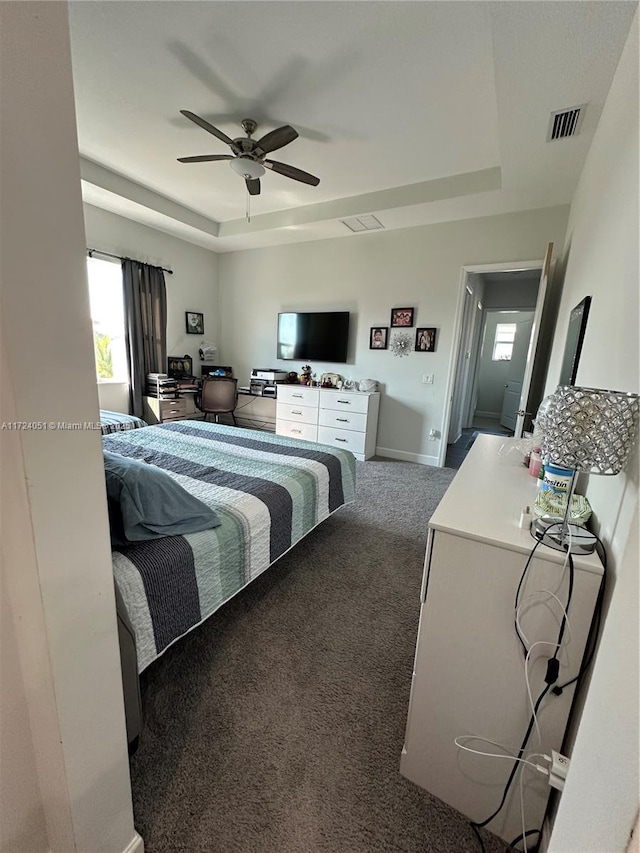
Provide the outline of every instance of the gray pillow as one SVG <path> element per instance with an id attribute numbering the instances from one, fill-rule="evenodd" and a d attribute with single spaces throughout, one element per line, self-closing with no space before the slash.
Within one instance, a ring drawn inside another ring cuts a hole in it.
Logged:
<path id="1" fill-rule="evenodd" d="M 163 470 L 155 466 L 108 451 L 103 450 L 113 544 L 123 544 L 200 531 L 220 526 L 220 520 L 215 512 L 185 490 Z"/>

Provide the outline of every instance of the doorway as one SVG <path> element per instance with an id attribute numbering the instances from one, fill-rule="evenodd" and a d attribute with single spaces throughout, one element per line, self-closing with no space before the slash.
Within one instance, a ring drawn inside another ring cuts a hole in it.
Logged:
<path id="1" fill-rule="evenodd" d="M 479 433 L 488 432 L 512 436 L 523 420 L 517 418 L 523 386 L 523 377 L 532 356 L 534 331 L 539 325 L 543 299 L 539 300 L 543 261 L 516 264 L 469 268 L 464 269 L 462 304 L 460 312 L 459 346 L 450 394 L 450 418 L 448 424 L 446 454 L 442 461 L 448 467 L 459 467 Z"/>

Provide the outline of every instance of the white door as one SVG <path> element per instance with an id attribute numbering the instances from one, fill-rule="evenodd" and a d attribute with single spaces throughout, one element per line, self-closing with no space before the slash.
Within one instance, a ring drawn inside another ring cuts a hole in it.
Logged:
<path id="1" fill-rule="evenodd" d="M 516 424 L 514 432 L 514 437 L 521 437 L 524 425 L 525 417 L 536 415 L 527 409 L 529 402 L 535 355 L 539 336 L 541 319 L 544 305 L 553 248 L 553 243 L 549 243 L 547 249 L 542 269 L 531 335 L 528 350 L 524 375 L 522 381 L 522 386 L 518 410 L 516 412 Z"/>
<path id="2" fill-rule="evenodd" d="M 500 423 L 504 427 L 515 431 L 517 424 L 517 414 L 521 404 L 523 377 L 526 366 L 532 332 L 533 320 L 530 314 L 526 319 L 517 321 L 510 364 L 510 369 L 503 396 Z"/>

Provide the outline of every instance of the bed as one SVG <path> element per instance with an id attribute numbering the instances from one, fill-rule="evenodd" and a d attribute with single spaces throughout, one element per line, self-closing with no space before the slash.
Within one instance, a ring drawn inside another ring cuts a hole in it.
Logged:
<path id="1" fill-rule="evenodd" d="M 120 612 L 123 607 L 135 637 L 138 672 L 142 672 L 171 645 L 206 619 L 222 605 L 282 556 L 323 520 L 355 498 L 355 460 L 350 451 L 272 434 L 201 421 L 180 421 L 103 436 L 105 450 L 147 462 L 166 470 L 185 490 L 216 511 L 220 524 L 216 528 L 119 547 L 113 552 L 113 566 Z"/>
<path id="2" fill-rule="evenodd" d="M 113 433 L 147 426 L 146 422 L 140 418 L 132 415 L 106 410 L 100 410 L 100 423 L 102 434 L 107 435 Z"/>

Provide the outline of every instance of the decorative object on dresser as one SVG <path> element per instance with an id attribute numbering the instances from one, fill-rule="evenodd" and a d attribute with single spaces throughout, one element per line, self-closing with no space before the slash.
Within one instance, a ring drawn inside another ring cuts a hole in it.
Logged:
<path id="1" fill-rule="evenodd" d="M 407 332 L 399 332 L 394 334 L 391 343 L 391 350 L 395 356 L 403 356 L 408 355 L 412 350 L 412 335 Z"/>
<path id="2" fill-rule="evenodd" d="M 364 461 L 375 454 L 378 415 L 380 394 L 354 391 L 321 389 L 317 387 L 281 385 L 278 390 L 276 409 L 276 434 L 328 444 L 350 450 L 358 460 Z"/>
<path id="3" fill-rule="evenodd" d="M 435 352 L 436 334 L 436 328 L 430 327 L 416 329 L 415 352 Z"/>
<path id="4" fill-rule="evenodd" d="M 388 347 L 388 337 L 389 327 L 371 327 L 370 332 L 370 336 L 369 349 L 375 349 L 386 350 Z"/>
<path id="5" fill-rule="evenodd" d="M 542 518 L 535 521 L 531 533 L 549 547 L 575 554 L 593 551 L 596 537 L 585 533 L 581 527 L 570 524 L 570 509 L 579 472 L 600 475 L 617 475 L 622 471 L 631 449 L 637 428 L 639 396 L 633 393 L 565 385 L 558 387 L 552 396 L 544 417 L 543 450 L 543 462 L 547 468 L 552 464 L 564 467 L 571 477 L 564 502 L 564 516 L 561 523 L 545 523 Z"/>
<path id="6" fill-rule="evenodd" d="M 186 330 L 187 334 L 195 334 L 200 335 L 204 334 L 204 317 L 203 313 L 185 311 Z"/>
<path id="7" fill-rule="evenodd" d="M 597 639 L 591 631 L 593 616 L 601 604 L 604 567 L 596 554 L 571 557 L 533 543 L 528 530 L 519 526 L 520 511 L 534 502 L 536 484 L 515 454 L 500 455 L 500 448 L 518 440 L 480 434 L 430 520 L 421 595 L 421 609 L 404 748 L 399 766 L 402 774 L 469 817 L 475 830 L 486 826 L 506 841 L 516 843 L 525 831 L 528 844 L 540 832 L 550 793 L 550 780 L 523 763 L 531 753 L 561 752 L 574 694 L 589 661 Z M 490 483 L 492 501 L 477 501 L 477 496 Z M 539 739 L 528 745 L 533 732 L 539 730 Z M 518 785 L 522 783 L 522 808 Z"/>
<path id="8" fill-rule="evenodd" d="M 390 325 L 392 328 L 401 327 L 413 327 L 414 323 L 414 308 L 395 308 L 391 310 L 391 318 Z"/>

